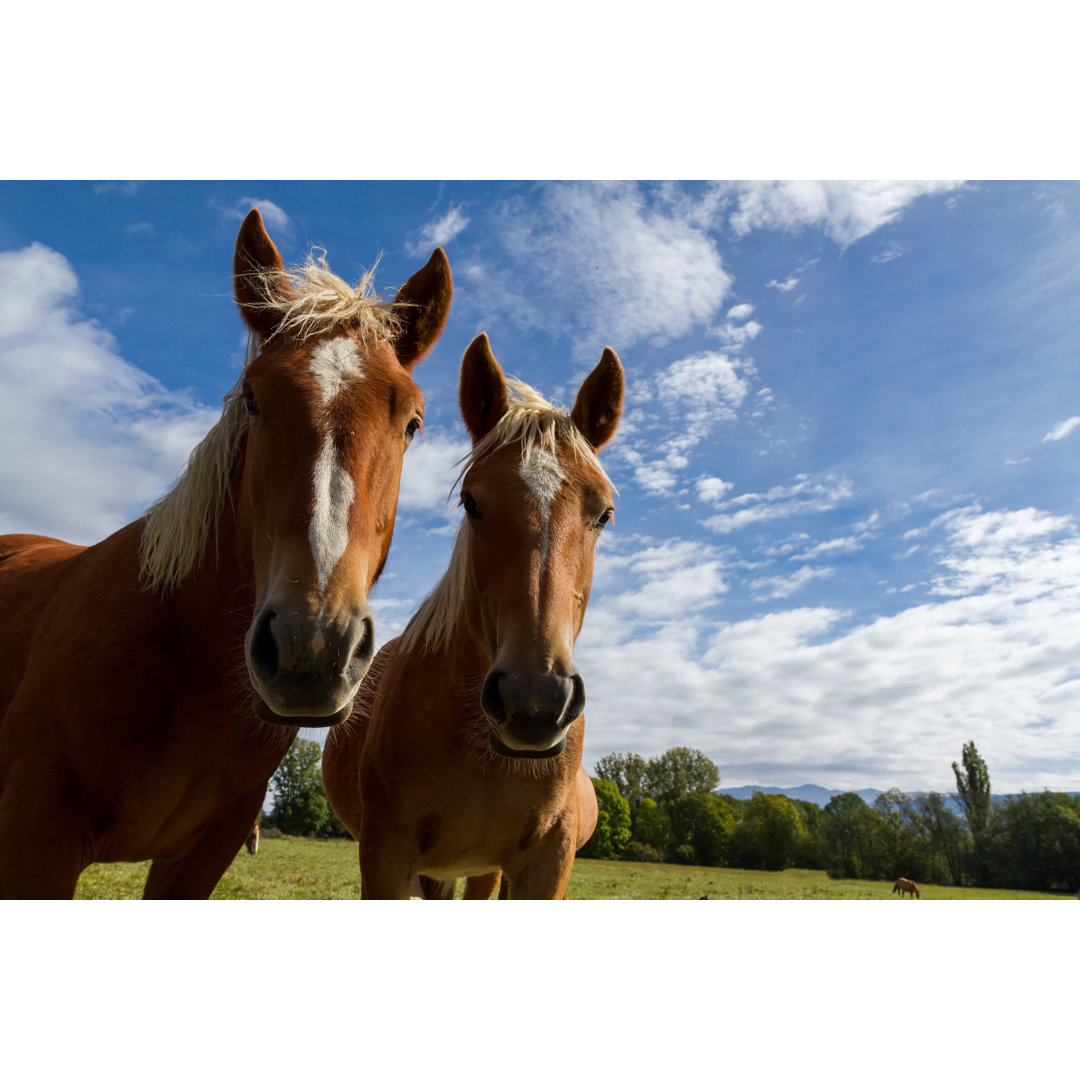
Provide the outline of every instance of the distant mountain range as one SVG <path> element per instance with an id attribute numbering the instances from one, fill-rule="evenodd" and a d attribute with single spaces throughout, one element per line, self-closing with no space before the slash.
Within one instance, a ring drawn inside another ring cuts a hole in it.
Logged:
<path id="1" fill-rule="evenodd" d="M 793 788 L 769 787 L 750 785 L 734 788 L 720 788 L 719 793 L 739 799 L 750 799 L 757 790 L 769 794 L 782 794 L 789 798 L 812 802 L 824 808 L 833 796 L 844 793 L 841 789 L 827 789 L 818 785 L 808 784 Z M 964 814 L 963 806 L 955 794 L 945 793 L 946 806 L 955 813 Z M 877 789 L 861 789 L 854 791 L 871 807 L 876 796 L 883 793 Z M 991 794 L 992 802 L 1008 798 L 1010 794 Z M 915 796 L 924 793 L 920 792 L 906 793 Z"/>

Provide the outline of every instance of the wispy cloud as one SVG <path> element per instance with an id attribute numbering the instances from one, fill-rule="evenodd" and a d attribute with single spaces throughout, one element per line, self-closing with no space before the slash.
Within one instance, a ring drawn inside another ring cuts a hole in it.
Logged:
<path id="1" fill-rule="evenodd" d="M 406 251 L 410 256 L 419 257 L 428 254 L 437 246 L 446 246 L 467 228 L 471 220 L 464 213 L 460 204 L 450 208 L 445 215 L 428 223 L 406 239 Z"/>
<path id="2" fill-rule="evenodd" d="M 784 293 L 790 292 L 798 285 L 799 279 L 795 277 L 790 277 L 782 282 L 772 279 L 766 283 L 766 287 L 770 288 L 774 288 Z"/>
<path id="3" fill-rule="evenodd" d="M 790 485 L 777 485 L 763 493 L 748 493 L 720 504 L 721 513 L 705 520 L 703 524 L 715 533 L 726 534 L 751 525 L 778 520 L 797 515 L 822 513 L 833 509 L 852 495 L 852 484 L 844 478 L 829 475 L 818 481 L 804 475 L 799 475 Z"/>
<path id="4" fill-rule="evenodd" d="M 669 342 L 709 323 L 721 308 L 733 281 L 706 227 L 685 213 L 685 206 L 660 199 L 650 201 L 643 186 L 633 183 L 542 184 L 538 198 L 508 200 L 497 218 L 499 234 L 518 278 L 512 292 L 525 298 L 520 310 L 508 305 L 510 282 L 504 272 L 498 307 L 491 305 L 491 317 L 535 318 L 540 311 L 559 313 L 543 327 L 558 338 L 570 338 L 572 352 L 578 359 L 591 358 L 606 344 L 622 351 L 641 341 Z M 477 273 L 477 286 L 489 279 L 489 273 Z M 489 306 L 481 292 L 476 302 Z"/>
<path id="5" fill-rule="evenodd" d="M 835 572 L 834 568 L 820 568 L 802 567 L 794 574 L 787 576 L 775 576 L 753 580 L 750 584 L 750 590 L 765 594 L 758 597 L 759 600 L 786 599 L 816 579 L 831 577 Z"/>
<path id="6" fill-rule="evenodd" d="M 1047 442 L 1059 441 L 1067 437 L 1080 426 L 1080 416 L 1074 416 L 1059 423 L 1046 434 L 1042 441 Z"/>
<path id="7" fill-rule="evenodd" d="M 771 181 L 738 183 L 733 186 L 737 194 L 737 208 L 729 218 L 731 226 L 736 235 L 743 236 L 755 229 L 778 229 L 793 231 L 808 227 L 818 228 L 837 243 L 850 244 L 897 220 L 910 203 L 921 196 L 951 191 L 962 185 L 958 181 Z"/>

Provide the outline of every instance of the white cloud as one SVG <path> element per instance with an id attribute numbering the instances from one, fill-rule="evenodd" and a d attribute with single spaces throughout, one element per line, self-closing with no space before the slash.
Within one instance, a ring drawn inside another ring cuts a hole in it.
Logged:
<path id="1" fill-rule="evenodd" d="M 734 487 L 733 483 L 725 481 L 717 477 L 703 476 L 698 479 L 696 485 L 698 496 L 701 500 L 715 504 L 721 502 L 726 494 Z"/>
<path id="2" fill-rule="evenodd" d="M 644 340 L 657 343 L 675 340 L 711 321 L 722 306 L 732 282 L 705 224 L 696 222 L 680 201 L 647 200 L 644 188 L 634 183 L 566 183 L 542 185 L 539 199 L 509 200 L 499 218 L 500 234 L 521 281 L 514 290 L 527 299 L 519 317 L 535 318 L 534 300 L 542 312 L 558 311 L 558 319 L 546 321 L 545 330 L 570 339 L 574 357 L 591 359 L 607 344 L 619 351 Z M 515 315 L 506 292 L 499 294 L 497 307 L 481 294 L 476 299 L 494 317 Z"/>
<path id="3" fill-rule="evenodd" d="M 807 476 L 799 475 L 791 485 L 778 485 L 763 493 L 747 493 L 720 505 L 720 509 L 725 512 L 706 519 L 703 523 L 706 527 L 720 534 L 726 534 L 747 526 L 808 513 L 821 513 L 834 509 L 839 503 L 852 496 L 852 487 L 847 479 L 830 475 L 821 480 L 813 480 Z"/>
<path id="4" fill-rule="evenodd" d="M 291 222 L 286 212 L 270 200 L 244 197 L 233 206 L 222 210 L 223 216 L 229 219 L 243 220 L 252 208 L 258 209 L 263 216 L 266 226 L 271 232 L 276 229 L 285 232 L 291 231 Z"/>
<path id="5" fill-rule="evenodd" d="M 414 257 L 428 256 L 436 246 L 446 246 L 469 225 L 470 220 L 463 212 L 461 206 L 452 206 L 445 215 L 428 223 L 406 240 L 406 252 Z"/>
<path id="6" fill-rule="evenodd" d="M 790 277 L 782 282 L 772 279 L 766 283 L 766 287 L 774 288 L 784 293 L 790 292 L 798 285 L 799 279 L 795 277 Z"/>
<path id="7" fill-rule="evenodd" d="M 787 576 L 776 576 L 754 580 L 750 584 L 750 589 L 755 592 L 769 592 L 757 599 L 786 599 L 816 579 L 830 577 L 836 572 L 833 568 L 819 568 L 803 567 L 794 574 Z"/>
<path id="8" fill-rule="evenodd" d="M 896 613 L 853 626 L 846 612 L 825 605 L 719 624 L 704 611 L 681 613 L 646 627 L 620 614 L 620 597 L 599 594 L 590 606 L 576 655 L 589 695 L 586 766 L 611 751 L 633 751 L 649 756 L 675 745 L 697 746 L 719 765 L 725 784 L 813 782 L 848 789 L 866 786 L 953 790 L 950 762 L 958 759 L 963 743 L 973 738 L 988 763 L 995 791 L 1080 788 L 1080 566 L 1080 538 L 1072 521 L 1032 509 L 983 515 L 975 508 L 938 520 L 941 568 L 952 590 Z"/>
<path id="9" fill-rule="evenodd" d="M 793 231 L 806 227 L 818 228 L 837 243 L 848 245 L 898 219 L 909 204 L 920 196 L 943 193 L 962 186 L 959 181 L 786 181 L 744 182 L 733 185 L 737 195 L 737 208 L 729 220 L 734 232 L 741 237 L 755 229 L 778 229 Z"/>
<path id="10" fill-rule="evenodd" d="M 744 303 L 732 307 L 727 314 L 728 320 L 740 320 L 748 318 L 755 310 L 754 305 L 748 303 Z"/>
<path id="11" fill-rule="evenodd" d="M 1042 442 L 1058 441 L 1067 437 L 1080 426 L 1080 416 L 1073 416 L 1059 423 L 1044 436 Z"/>
<path id="12" fill-rule="evenodd" d="M 68 261 L 58 253 L 36 242 L 25 249 L 0 254 L 0 532 L 39 532 L 82 543 L 98 541 L 141 513 L 174 480 L 194 445 L 221 414 L 181 394 L 168 392 L 157 380 L 117 356 L 114 338 L 74 308 L 79 282 Z"/>
<path id="13" fill-rule="evenodd" d="M 709 333 L 720 338 L 723 345 L 735 351 L 740 350 L 745 343 L 756 338 L 762 329 L 762 325 L 754 320 L 750 320 L 741 325 L 728 321 L 718 327 L 711 329 Z"/>
<path id="14" fill-rule="evenodd" d="M 441 516 L 451 513 L 457 517 L 450 494 L 460 470 L 460 461 L 469 452 L 470 444 L 467 438 L 436 434 L 416 438 L 404 458 L 398 507 L 403 511 L 419 511 Z"/>

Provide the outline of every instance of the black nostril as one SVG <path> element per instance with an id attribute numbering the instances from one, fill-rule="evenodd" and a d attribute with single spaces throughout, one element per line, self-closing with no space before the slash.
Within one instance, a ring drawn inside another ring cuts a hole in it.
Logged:
<path id="1" fill-rule="evenodd" d="M 362 619 L 362 632 L 360 640 L 353 653 L 353 662 L 359 661 L 367 667 L 373 658 L 375 649 L 375 632 L 373 616 L 368 615 Z"/>
<path id="2" fill-rule="evenodd" d="M 501 673 L 497 671 L 490 671 L 483 684 L 480 702 L 483 712 L 494 721 L 501 724 L 505 719 L 505 708 L 500 688 Z"/>
<path id="3" fill-rule="evenodd" d="M 261 677 L 268 680 L 274 678 L 279 670 L 280 662 L 279 649 L 271 627 L 276 614 L 272 610 L 261 615 L 256 632 L 251 641 L 250 660 L 253 667 Z"/>
<path id="4" fill-rule="evenodd" d="M 571 699 L 565 713 L 564 726 L 568 725 L 584 713 L 586 697 L 583 678 L 576 671 L 570 678 L 572 685 Z"/>

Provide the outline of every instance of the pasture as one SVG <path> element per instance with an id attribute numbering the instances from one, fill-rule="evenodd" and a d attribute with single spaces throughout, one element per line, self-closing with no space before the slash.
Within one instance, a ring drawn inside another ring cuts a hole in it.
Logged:
<path id="1" fill-rule="evenodd" d="M 891 894 L 892 882 L 829 879 L 823 871 L 792 869 L 776 873 L 770 872 L 661 864 L 578 859 L 575 864 L 568 891 L 570 900 L 679 900 L 707 898 L 713 900 L 899 900 Z M 261 838 L 258 855 L 252 856 L 242 849 L 218 884 L 210 899 L 360 899 L 360 887 L 357 844 L 348 840 L 310 840 L 297 837 Z M 149 863 L 90 865 L 79 881 L 75 899 L 137 899 L 141 894 Z M 920 885 L 923 900 L 1003 900 L 1076 899 L 1058 894 Z"/>

